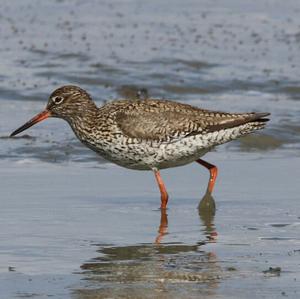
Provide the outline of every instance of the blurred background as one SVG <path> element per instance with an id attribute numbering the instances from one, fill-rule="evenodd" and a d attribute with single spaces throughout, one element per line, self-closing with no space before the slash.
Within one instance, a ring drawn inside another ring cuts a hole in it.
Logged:
<path id="1" fill-rule="evenodd" d="M 237 0 L 219 1 L 189 1 L 185 2 L 174 0 L 171 5 L 168 1 L 90 1 L 86 3 L 79 1 L 8 1 L 2 0 L 0 10 L 1 25 L 0 32 L 1 43 L 0 98 L 0 138 L 5 137 L 16 127 L 44 107 L 50 93 L 59 86 L 66 84 L 79 85 L 89 91 L 98 104 L 117 98 L 130 96 L 137 89 L 146 88 L 150 96 L 177 100 L 215 110 L 236 111 L 267 111 L 272 113 L 272 121 L 267 131 L 263 132 L 263 137 L 249 137 L 227 145 L 231 150 L 260 151 L 271 150 L 273 154 L 281 154 L 298 155 L 300 138 L 299 111 L 299 77 L 300 23 L 299 18 L 300 6 L 298 1 L 241 1 Z M 52 121 L 32 129 L 38 140 L 1 140 L 0 157 L 4 159 L 80 160 L 91 159 L 91 154 L 77 147 L 77 141 L 62 124 Z M 53 127 L 60 129 L 52 139 Z M 72 157 L 68 155 L 70 148 L 73 152 Z M 42 147 L 41 151 L 35 150 Z"/>
<path id="2" fill-rule="evenodd" d="M 73 298 L 77 299 L 102 298 L 242 298 L 299 298 L 300 216 L 299 212 L 300 140 L 300 0 L 265 0 L 255 1 L 227 0 L 149 1 L 127 0 L 114 1 L 44 0 L 0 0 L 0 287 L 0 298 Z M 89 92 L 98 105 L 117 98 L 135 97 L 137 91 L 144 88 L 151 97 L 175 100 L 209 109 L 233 112 L 271 112 L 271 119 L 265 130 L 219 147 L 205 158 L 219 167 L 220 173 L 214 193 L 217 209 L 216 214 L 199 214 L 196 208 L 205 191 L 208 177 L 206 170 L 194 165 L 168 170 L 162 173 L 171 197 L 168 211 L 164 214 L 157 210 L 160 197 L 151 173 L 126 170 L 112 165 L 81 145 L 65 122 L 57 119 L 47 120 L 15 138 L 8 137 L 11 132 L 44 108 L 51 91 L 65 84 L 78 85 Z"/>

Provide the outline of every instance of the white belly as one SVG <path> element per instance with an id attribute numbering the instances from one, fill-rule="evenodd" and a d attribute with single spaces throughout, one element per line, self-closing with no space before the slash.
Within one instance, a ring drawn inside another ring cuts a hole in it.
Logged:
<path id="1" fill-rule="evenodd" d="M 78 136 L 83 143 L 106 159 L 114 163 L 127 168 L 142 170 L 160 169 L 174 167 L 184 165 L 193 162 L 202 156 L 215 146 L 221 144 L 225 143 L 260 128 L 253 127 L 253 123 L 248 123 L 240 126 L 213 132 L 202 135 L 201 134 L 192 136 L 182 137 L 177 140 L 173 138 L 170 142 L 162 142 L 147 140 L 141 140 L 133 138 L 128 138 L 121 134 L 110 140 L 92 138 L 89 140 L 84 140 Z"/>
<path id="2" fill-rule="evenodd" d="M 146 142 L 147 141 L 139 142 L 133 139 L 131 143 L 126 142 L 120 138 L 120 140 L 105 145 L 101 143 L 101 146 L 84 143 L 99 154 L 104 158 L 114 163 L 127 168 L 139 170 L 150 170 L 156 168 L 161 169 L 185 165 L 194 161 L 201 157 L 211 149 L 206 142 L 203 143 L 198 136 L 194 136 L 183 139 L 170 143 Z"/>

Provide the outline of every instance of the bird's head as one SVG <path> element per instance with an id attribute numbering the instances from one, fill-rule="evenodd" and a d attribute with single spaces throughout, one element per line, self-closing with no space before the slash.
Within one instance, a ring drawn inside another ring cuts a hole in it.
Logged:
<path id="1" fill-rule="evenodd" d="M 83 117 L 83 115 L 97 108 L 89 95 L 86 91 L 76 86 L 68 86 L 63 86 L 55 90 L 50 96 L 45 110 L 38 114 L 19 128 L 13 132 L 10 136 L 14 136 L 18 134 L 39 122 L 49 117 L 55 117 L 64 119 L 70 121 L 74 118 Z"/>

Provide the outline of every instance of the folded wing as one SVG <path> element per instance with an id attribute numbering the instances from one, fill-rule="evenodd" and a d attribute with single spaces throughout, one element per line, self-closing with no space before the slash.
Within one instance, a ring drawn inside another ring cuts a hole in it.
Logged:
<path id="1" fill-rule="evenodd" d="M 201 134 L 205 134 L 217 131 L 224 130 L 252 122 L 257 125 L 262 124 L 268 120 L 266 117 L 270 113 L 246 113 L 236 114 L 205 110 L 188 105 L 167 101 L 148 100 L 140 101 L 140 105 L 136 105 L 120 111 L 116 115 L 116 121 L 122 133 L 131 138 L 164 142 L 173 142 L 186 137 Z"/>

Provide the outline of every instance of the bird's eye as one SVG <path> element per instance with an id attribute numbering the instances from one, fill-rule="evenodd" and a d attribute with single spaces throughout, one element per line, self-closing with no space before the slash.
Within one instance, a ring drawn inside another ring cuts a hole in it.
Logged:
<path id="1" fill-rule="evenodd" d="M 61 96 L 56 96 L 52 98 L 52 101 L 56 104 L 61 104 L 63 102 L 64 98 Z"/>

